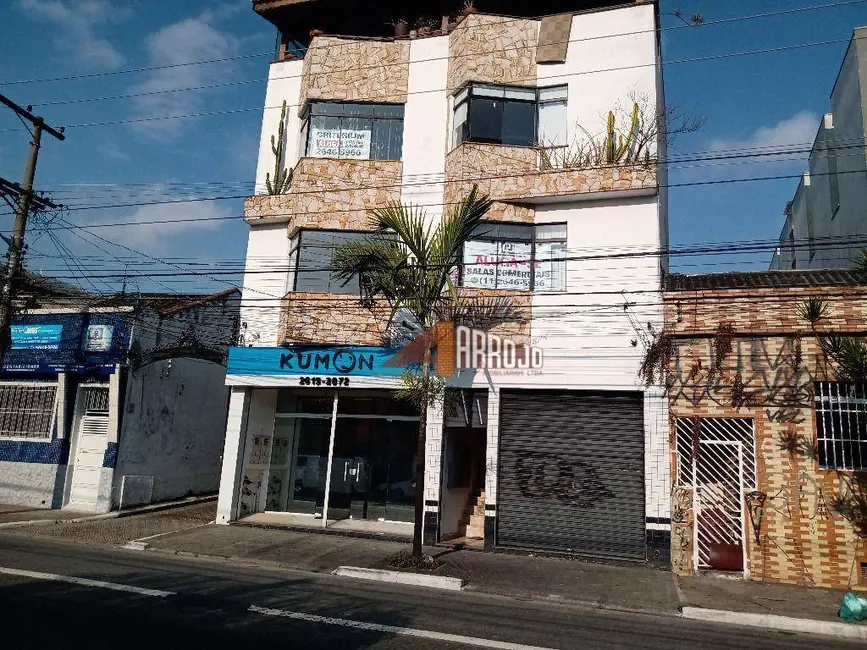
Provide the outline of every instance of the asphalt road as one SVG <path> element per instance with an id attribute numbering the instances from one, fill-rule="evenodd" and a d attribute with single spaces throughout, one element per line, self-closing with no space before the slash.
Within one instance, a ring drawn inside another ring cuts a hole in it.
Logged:
<path id="1" fill-rule="evenodd" d="M 700 648 L 707 649 L 762 648 L 786 650 L 861 647 L 835 639 L 702 623 L 670 617 L 612 612 L 462 593 L 436 591 L 281 570 L 271 570 L 167 556 L 151 552 L 88 548 L 62 541 L 0 534 L 0 631 L 4 647 L 63 648 L 206 648 L 448 649 L 481 647 L 521 650 L 541 648 L 646 648 L 651 649 Z"/>

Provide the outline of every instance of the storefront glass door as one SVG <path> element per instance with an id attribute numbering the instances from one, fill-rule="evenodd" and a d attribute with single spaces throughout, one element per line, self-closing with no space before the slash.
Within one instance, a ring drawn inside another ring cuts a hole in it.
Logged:
<path id="1" fill-rule="evenodd" d="M 419 415 L 410 407 L 393 399 L 388 391 L 341 393 L 337 398 L 337 418 L 333 420 L 334 394 L 318 396 L 311 391 L 281 391 L 275 423 L 274 442 L 268 477 L 268 494 L 266 510 L 327 517 L 328 522 L 350 519 L 412 522 L 414 518 L 415 478 L 415 450 Z"/>

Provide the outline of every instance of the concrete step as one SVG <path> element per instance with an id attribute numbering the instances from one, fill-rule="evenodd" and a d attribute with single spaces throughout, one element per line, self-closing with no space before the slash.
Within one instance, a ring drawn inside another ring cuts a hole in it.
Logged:
<path id="1" fill-rule="evenodd" d="M 467 528 L 463 536 L 467 538 L 480 539 L 484 539 L 484 527 L 475 527 L 472 526 Z"/>
<path id="2" fill-rule="evenodd" d="M 469 527 L 474 528 L 479 528 L 484 529 L 484 521 L 485 519 L 484 514 L 478 515 L 475 514 L 470 517 Z"/>

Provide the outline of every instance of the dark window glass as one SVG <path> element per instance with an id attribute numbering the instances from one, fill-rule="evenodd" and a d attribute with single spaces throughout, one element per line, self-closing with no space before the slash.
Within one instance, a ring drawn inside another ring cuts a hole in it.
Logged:
<path id="1" fill-rule="evenodd" d="M 536 139 L 536 104 L 529 102 L 508 101 L 504 102 L 502 126 L 502 139 L 504 144 L 524 146 L 532 146 Z"/>
<path id="2" fill-rule="evenodd" d="M 362 240 L 368 236 L 364 233 L 356 233 L 321 231 L 311 231 L 302 231 L 300 238 L 295 286 L 295 290 L 303 292 L 338 293 L 357 293 L 359 289 L 357 279 L 353 278 L 344 286 L 342 282 L 336 278 L 331 268 L 335 250 L 342 245 L 350 241 Z"/>
<path id="3" fill-rule="evenodd" d="M 475 142 L 482 142 L 500 144 L 509 144 L 503 141 L 503 100 L 499 100 L 473 97 L 470 101 L 469 119 L 470 127 L 470 139 Z"/>
<path id="4" fill-rule="evenodd" d="M 309 109 L 309 116 L 301 133 L 306 144 L 305 155 L 312 157 L 389 160 L 400 160 L 402 156 L 402 141 L 404 106 L 393 104 L 373 104 L 330 102 L 312 102 Z"/>

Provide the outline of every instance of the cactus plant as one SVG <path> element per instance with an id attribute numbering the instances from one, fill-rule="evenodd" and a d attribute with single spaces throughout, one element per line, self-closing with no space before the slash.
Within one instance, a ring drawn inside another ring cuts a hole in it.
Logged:
<path id="1" fill-rule="evenodd" d="M 607 134 L 604 143 L 603 150 L 605 154 L 605 162 L 608 164 L 614 164 L 622 162 L 627 162 L 632 158 L 637 159 L 639 152 L 637 151 L 630 154 L 636 134 L 640 126 L 640 110 L 638 104 L 635 103 L 632 115 L 631 126 L 626 138 L 620 135 L 618 141 L 618 136 L 616 132 L 616 120 L 614 111 L 609 111 L 607 125 Z"/>
<path id="2" fill-rule="evenodd" d="M 279 195 L 287 192 L 291 183 L 292 177 L 292 171 L 285 167 L 284 137 L 286 120 L 287 106 L 285 99 L 282 104 L 281 115 L 278 127 L 278 134 L 271 136 L 271 145 L 272 151 L 275 157 L 274 180 L 272 182 L 270 173 L 266 175 L 266 187 L 268 195 Z"/>

